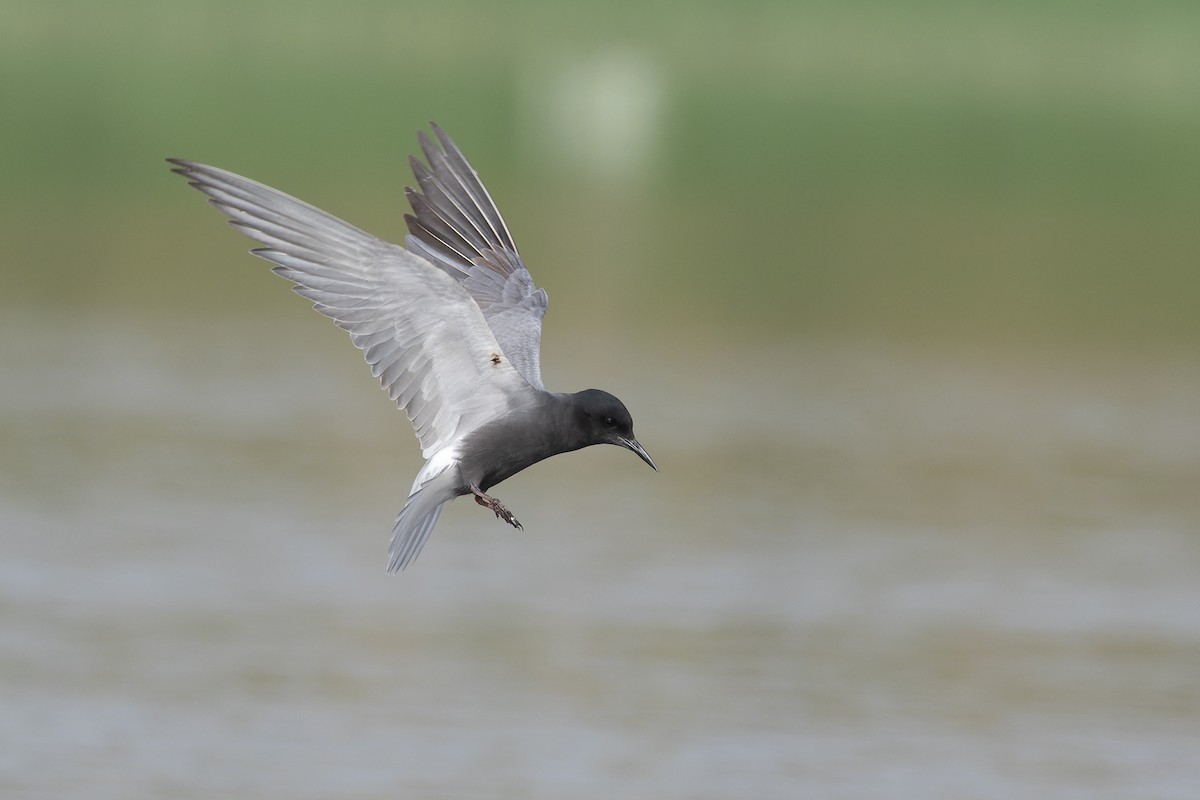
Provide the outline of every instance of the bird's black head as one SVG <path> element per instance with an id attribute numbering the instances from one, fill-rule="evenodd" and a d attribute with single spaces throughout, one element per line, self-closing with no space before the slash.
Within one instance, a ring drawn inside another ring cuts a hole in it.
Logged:
<path id="1" fill-rule="evenodd" d="M 632 451 L 653 468 L 657 468 L 650 456 L 634 436 L 632 419 L 628 410 L 618 398 L 601 390 L 589 389 L 574 394 L 577 417 L 589 444 L 614 444 Z"/>

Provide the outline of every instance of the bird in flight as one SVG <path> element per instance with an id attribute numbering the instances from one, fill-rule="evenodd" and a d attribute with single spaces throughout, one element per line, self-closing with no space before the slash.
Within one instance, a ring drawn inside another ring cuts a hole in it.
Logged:
<path id="1" fill-rule="evenodd" d="M 176 158 L 166 160 L 243 233 L 262 246 L 250 252 L 274 264 L 273 271 L 295 284 L 292 288 L 348 333 L 384 389 L 410 419 L 426 460 L 395 522 L 389 548 L 388 572 L 402 571 L 421 552 L 447 501 L 467 495 L 519 530 L 522 526 L 500 500 L 486 493 L 493 486 L 547 457 L 597 444 L 612 444 L 627 448 L 656 470 L 653 460 L 634 435 L 631 414 L 617 397 L 595 388 L 573 393 L 549 392 L 542 385 L 539 354 L 542 322 L 549 301 L 546 292 L 534 284 L 492 199 L 464 155 L 440 126 L 431 124 L 437 143 L 421 132 L 418 139 L 426 161 L 409 158 L 419 188 L 405 188 L 413 213 L 407 215 L 406 249 L 373 236 L 317 208 L 267 186 L 219 168 Z"/>

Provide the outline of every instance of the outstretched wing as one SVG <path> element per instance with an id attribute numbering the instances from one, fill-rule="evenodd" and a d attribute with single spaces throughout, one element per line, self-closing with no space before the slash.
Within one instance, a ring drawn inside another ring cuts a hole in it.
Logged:
<path id="1" fill-rule="evenodd" d="M 229 217 L 230 223 L 263 247 L 251 252 L 277 265 L 272 269 L 295 284 L 294 291 L 314 302 L 314 308 L 346 330 L 384 388 L 411 420 L 426 459 L 465 433 L 508 410 L 531 391 L 525 379 L 512 367 L 478 306 L 462 285 L 422 258 L 372 236 L 312 206 L 269 187 L 224 170 L 184 160 L 167 159 L 190 184 L 209 197 L 209 202 Z"/>
<path id="2" fill-rule="evenodd" d="M 540 371 L 540 342 L 542 322 L 549 301 L 545 291 L 534 284 L 491 197 L 461 151 L 439 126 L 431 124 L 440 145 L 440 149 L 422 132 L 418 138 L 429 166 L 412 156 L 410 162 L 420 190 L 405 189 L 414 214 L 405 216 L 410 233 L 405 242 L 409 250 L 426 258 L 461 283 L 478 304 L 502 350 L 532 387 L 543 389 Z"/>

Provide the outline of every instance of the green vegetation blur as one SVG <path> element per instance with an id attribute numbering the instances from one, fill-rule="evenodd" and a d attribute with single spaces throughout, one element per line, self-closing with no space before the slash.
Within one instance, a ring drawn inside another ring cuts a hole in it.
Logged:
<path id="1" fill-rule="evenodd" d="M 435 119 L 457 140 L 486 181 L 537 278 L 552 294 L 550 327 L 587 333 L 614 327 L 662 337 L 869 336 L 1188 348 L 1200 341 L 1200 9 L 1195 2 L 598 2 L 134 3 L 8 1 L 0 11 L 0 204 L 0 256 L 6 288 L 0 307 L 105 314 L 273 314 L 292 298 L 244 252 L 247 245 L 162 163 L 170 155 L 214 163 L 288 191 L 387 239 L 400 240 L 416 130 Z"/>

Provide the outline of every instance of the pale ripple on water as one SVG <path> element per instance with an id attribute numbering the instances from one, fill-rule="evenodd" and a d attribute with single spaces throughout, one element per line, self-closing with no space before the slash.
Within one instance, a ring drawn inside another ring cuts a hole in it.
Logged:
<path id="1" fill-rule="evenodd" d="M 418 563 L 400 578 L 382 574 L 387 531 L 418 459 L 404 420 L 372 391 L 349 347 L 298 322 L 140 327 L 37 319 L 5 323 L 0 398 L 0 620 L 0 796 L 17 798 L 238 797 L 1194 797 L 1200 771 L 1200 371 L 1172 359 L 1091 362 L 812 342 L 759 354 L 709 352 L 702 370 L 662 346 L 626 368 L 621 390 L 663 472 L 657 476 L 616 448 L 594 449 L 537 466 L 499 492 L 527 525 L 516 534 L 466 502 L 452 508 Z M 556 374 L 563 387 L 590 379 L 586 357 Z"/>

